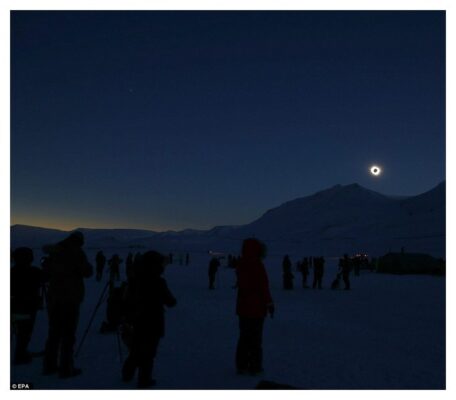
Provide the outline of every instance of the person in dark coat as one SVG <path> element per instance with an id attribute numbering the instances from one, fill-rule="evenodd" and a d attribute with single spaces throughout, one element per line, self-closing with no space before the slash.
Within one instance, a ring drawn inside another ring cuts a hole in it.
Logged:
<path id="1" fill-rule="evenodd" d="M 240 331 L 236 354 L 236 367 L 239 374 L 249 373 L 253 375 L 257 374 L 263 371 L 263 359 L 262 340 L 264 321 L 268 312 L 273 318 L 274 310 L 274 304 L 270 293 L 268 277 L 262 261 L 265 255 L 266 248 L 261 242 L 256 239 L 246 239 L 243 243 L 241 257 L 237 267 L 238 288 L 236 312 L 239 318 L 239 329 Z"/>
<path id="2" fill-rule="evenodd" d="M 347 254 L 344 254 L 343 259 L 340 260 L 339 267 L 341 270 L 342 274 L 342 278 L 344 282 L 345 287 L 343 288 L 346 290 L 350 290 L 350 281 L 349 277 L 351 268 L 351 261 Z"/>
<path id="3" fill-rule="evenodd" d="M 135 266 L 135 280 L 128 285 L 126 297 L 126 327 L 123 334 L 124 340 L 129 348 L 129 354 L 122 367 L 122 377 L 124 381 L 131 381 L 138 368 L 138 388 L 145 388 L 155 385 L 155 381 L 152 376 L 154 361 L 160 339 L 164 337 L 165 327 L 164 306 L 171 307 L 176 306 L 176 300 L 168 288 L 166 281 L 162 277 L 168 259 L 160 253 L 153 251 L 144 253 L 140 264 Z"/>
<path id="4" fill-rule="evenodd" d="M 215 287 L 214 285 L 217 272 L 220 265 L 220 261 L 215 257 L 213 257 L 210 262 L 209 265 L 208 273 L 209 279 L 209 289 L 214 289 Z"/>
<path id="5" fill-rule="evenodd" d="M 283 260 L 282 266 L 283 270 L 283 288 L 286 290 L 292 290 L 293 288 L 293 282 L 294 276 L 291 269 L 292 265 L 292 264 L 288 255 L 286 255 Z"/>
<path id="6" fill-rule="evenodd" d="M 99 281 L 101 280 L 106 262 L 106 258 L 102 251 L 101 250 L 97 252 L 96 257 L 96 280 Z"/>
<path id="7" fill-rule="evenodd" d="M 43 274 L 41 269 L 32 265 L 33 259 L 33 251 L 29 248 L 25 247 L 21 247 L 14 250 L 12 257 L 14 264 L 11 270 L 11 315 L 16 341 L 13 362 L 15 364 L 26 364 L 31 362 L 32 358 L 31 354 L 28 350 L 28 346 L 32 335 L 37 312 L 41 303 L 41 292 L 43 285 Z"/>
<path id="8" fill-rule="evenodd" d="M 313 257 L 314 275 L 313 285 L 313 289 L 316 289 L 318 286 L 318 289 L 322 289 L 322 280 L 324 273 L 324 265 L 325 261 L 323 257 Z"/>
<path id="9" fill-rule="evenodd" d="M 48 301 L 49 327 L 43 363 L 43 373 L 47 375 L 58 372 L 61 379 L 79 375 L 82 371 L 73 365 L 73 350 L 78 322 L 80 305 L 84 297 L 84 279 L 93 276 L 93 268 L 88 262 L 82 247 L 84 243 L 83 233 L 76 231 L 68 237 L 54 246 L 44 246 L 43 251 L 49 255 L 47 261 L 43 266 L 44 272 L 49 278 Z"/>
<path id="10" fill-rule="evenodd" d="M 302 286 L 303 288 L 307 288 L 308 287 L 307 283 L 307 279 L 309 274 L 309 262 L 307 257 L 305 257 L 302 262 L 301 265 L 302 282 Z"/>

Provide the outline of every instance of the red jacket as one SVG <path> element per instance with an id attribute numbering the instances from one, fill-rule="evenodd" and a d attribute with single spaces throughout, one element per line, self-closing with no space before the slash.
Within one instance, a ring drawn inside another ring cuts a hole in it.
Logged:
<path id="1" fill-rule="evenodd" d="M 243 253 L 239 264 L 237 267 L 238 291 L 237 300 L 237 307 L 236 312 L 240 317 L 255 318 L 262 318 L 266 317 L 268 305 L 272 305 L 272 298 L 269 289 L 269 284 L 267 274 L 264 266 L 261 260 L 261 256 L 262 250 L 260 242 L 254 239 L 249 239 L 244 242 Z"/>

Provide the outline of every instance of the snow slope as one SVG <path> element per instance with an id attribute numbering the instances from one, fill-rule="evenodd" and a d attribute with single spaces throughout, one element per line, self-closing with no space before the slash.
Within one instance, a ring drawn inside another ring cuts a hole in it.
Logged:
<path id="1" fill-rule="evenodd" d="M 338 185 L 310 196 L 291 201 L 267 212 L 259 219 L 232 232 L 233 235 L 244 237 L 255 236 L 271 243 L 273 247 L 284 248 L 288 244 L 289 252 L 299 252 L 314 254 L 337 255 L 345 253 L 364 252 L 375 255 L 380 255 L 390 250 L 397 251 L 402 247 L 411 252 L 424 252 L 442 256 L 445 252 L 445 184 L 443 183 L 424 194 L 404 199 L 385 196 L 356 184 L 343 186 Z"/>

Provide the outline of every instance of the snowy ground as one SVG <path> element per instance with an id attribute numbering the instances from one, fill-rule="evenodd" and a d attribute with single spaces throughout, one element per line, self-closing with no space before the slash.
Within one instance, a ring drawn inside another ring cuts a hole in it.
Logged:
<path id="1" fill-rule="evenodd" d="M 352 277 L 352 291 L 332 291 L 328 288 L 335 275 L 336 260 L 328 260 L 322 290 L 300 289 L 301 276 L 295 272 L 295 291 L 281 290 L 281 258 L 268 256 L 266 263 L 271 283 L 271 289 L 276 305 L 276 316 L 266 321 L 264 332 L 264 373 L 262 377 L 237 376 L 234 367 L 234 355 L 238 333 L 235 307 L 234 272 L 227 268 L 220 268 L 217 290 L 208 291 L 207 273 L 208 255 L 193 255 L 190 266 L 170 265 L 165 274 L 169 286 L 178 300 L 178 306 L 166 312 L 166 336 L 160 343 L 155 369 L 156 389 L 251 389 L 263 378 L 305 389 L 443 389 L 445 385 L 445 278 L 422 276 L 396 276 L 363 272 L 360 277 Z M 32 382 L 37 389 L 132 389 L 136 385 L 123 383 L 120 378 L 120 364 L 116 335 L 100 335 L 98 330 L 105 315 L 106 305 L 102 306 L 76 364 L 84 370 L 81 376 L 68 380 L 41 376 L 41 359 L 35 359 L 31 365 L 11 367 L 11 382 Z M 86 285 L 86 298 L 82 306 L 78 335 L 80 339 L 104 285 L 91 278 Z M 47 328 L 46 314 L 40 311 L 30 349 L 35 352 L 43 349 Z M 92 261 L 95 252 L 88 252 Z M 127 350 L 123 347 L 123 358 Z"/>

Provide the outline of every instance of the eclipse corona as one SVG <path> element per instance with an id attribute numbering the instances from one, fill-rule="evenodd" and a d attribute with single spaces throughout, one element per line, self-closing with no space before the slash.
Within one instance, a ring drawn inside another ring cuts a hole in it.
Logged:
<path id="1" fill-rule="evenodd" d="M 370 168 L 370 170 L 371 174 L 375 176 L 379 176 L 380 175 L 382 171 L 380 167 L 375 165 Z"/>

